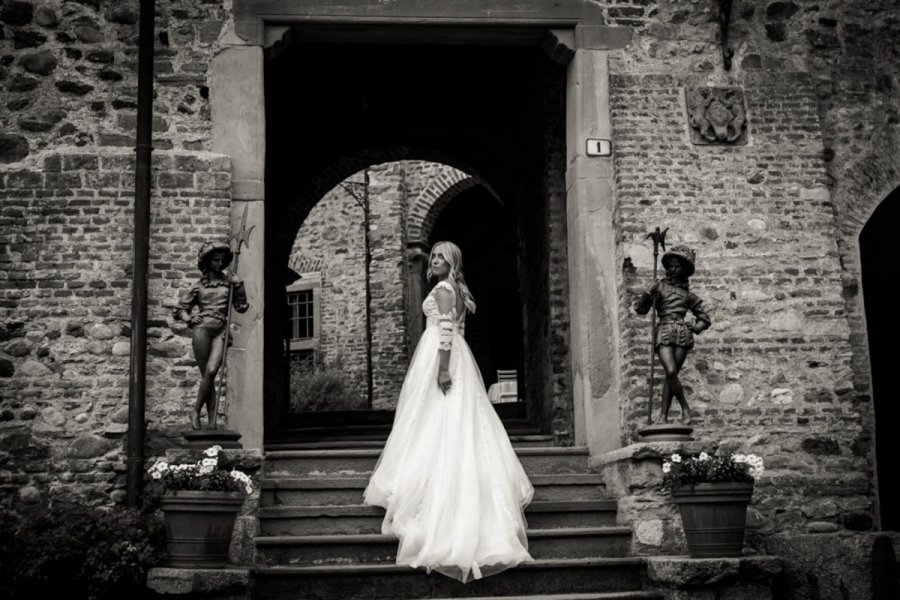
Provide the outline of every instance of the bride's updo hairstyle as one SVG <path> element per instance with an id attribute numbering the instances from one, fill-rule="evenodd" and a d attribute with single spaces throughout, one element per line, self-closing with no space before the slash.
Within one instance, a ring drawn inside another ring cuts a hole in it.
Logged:
<path id="1" fill-rule="evenodd" d="M 434 278 L 434 273 L 431 266 L 431 260 L 435 254 L 440 253 L 448 263 L 450 267 L 450 271 L 448 278 L 455 282 L 457 288 L 462 296 L 466 308 L 469 312 L 474 314 L 476 309 L 476 304 L 472 295 L 465 281 L 463 271 L 463 262 L 461 250 L 456 244 L 448 241 L 439 241 L 433 245 L 429 257 L 427 272 L 427 276 L 429 280 Z"/>

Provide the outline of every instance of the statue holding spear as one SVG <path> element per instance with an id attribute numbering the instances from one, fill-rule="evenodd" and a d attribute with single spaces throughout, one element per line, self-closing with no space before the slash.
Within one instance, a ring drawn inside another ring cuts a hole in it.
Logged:
<path id="1" fill-rule="evenodd" d="M 201 429 L 200 414 L 205 405 L 210 429 L 216 429 L 218 408 L 221 397 L 233 310 L 242 313 L 247 311 L 249 306 L 243 281 L 236 275 L 242 245 L 246 245 L 253 227 L 246 228 L 247 212 L 245 208 L 240 230 L 233 238 L 235 242 L 235 251 L 227 243 L 207 242 L 202 245 L 198 253 L 198 267 L 203 275 L 180 295 L 174 311 L 175 318 L 188 324 L 192 331 L 192 347 L 201 376 L 197 397 L 191 408 L 190 417 L 192 428 L 196 430 Z M 218 394 L 214 380 L 221 371 Z M 234 267 L 233 271 L 226 270 L 233 261 Z"/>
<path id="2" fill-rule="evenodd" d="M 681 422 L 686 425 L 691 424 L 691 415 L 681 382 L 678 376 L 688 354 L 694 345 L 694 336 L 710 327 L 711 320 L 705 311 L 700 298 L 690 291 L 688 281 L 695 268 L 695 252 L 685 245 L 677 245 L 666 251 L 665 244 L 666 229 L 662 233 L 658 227 L 648 235 L 654 242 L 654 281 L 635 304 L 635 311 L 639 314 L 647 314 L 652 308 L 651 367 L 650 390 L 648 404 L 648 422 L 652 422 L 654 376 L 653 371 L 654 360 L 657 356 L 665 371 L 665 379 L 663 383 L 660 413 L 654 424 L 669 424 L 669 411 L 673 397 L 678 400 L 681 410 Z M 657 259 L 660 246 L 663 250 L 662 263 L 667 275 L 663 279 L 657 280 Z M 696 317 L 693 324 L 688 325 L 684 318 L 689 311 Z"/>

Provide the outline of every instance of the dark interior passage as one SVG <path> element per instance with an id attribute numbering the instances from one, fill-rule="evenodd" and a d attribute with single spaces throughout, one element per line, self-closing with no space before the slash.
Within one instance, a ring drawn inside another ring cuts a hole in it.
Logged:
<path id="1" fill-rule="evenodd" d="M 473 290 L 486 310 L 498 317 L 490 336 L 523 340 L 522 346 L 503 350 L 491 344 L 482 353 L 485 371 L 494 372 L 507 362 L 525 363 L 520 393 L 528 396 L 530 414 L 543 419 L 552 403 L 549 384 L 554 369 L 550 361 L 565 362 L 567 357 L 551 348 L 547 282 L 550 265 L 547 221 L 548 189 L 564 189 L 564 169 L 547 167 L 565 152 L 547 150 L 549 138 L 558 145 L 563 138 L 561 101 L 548 108 L 548 97 L 563 98 L 565 67 L 552 62 L 540 46 L 547 32 L 539 29 L 507 45 L 392 43 L 383 31 L 377 43 L 367 43 L 366 29 L 339 35 L 340 43 L 324 43 L 322 34 L 294 28 L 274 47 L 267 49 L 265 76 L 266 120 L 266 215 L 265 382 L 266 428 L 276 427 L 286 404 L 283 333 L 287 312 L 281 280 L 296 233 L 316 202 L 339 182 L 368 165 L 408 159 L 445 163 L 472 174 L 506 204 L 505 222 L 512 222 L 515 229 L 499 235 L 502 251 L 504 269 L 516 269 L 521 308 L 503 312 L 502 319 L 493 306 L 493 295 L 511 294 L 513 277 L 505 270 L 498 280 L 508 289 Z M 492 264 L 491 248 L 475 248 L 467 258 L 469 269 L 476 263 Z M 441 226 L 455 230 L 452 206 Z M 520 318 L 519 333 L 506 319 Z M 505 253 L 514 248 L 515 260 Z"/>
<path id="2" fill-rule="evenodd" d="M 477 312 L 466 317 L 466 338 L 481 370 L 485 385 L 489 386 L 497 380 L 497 369 L 515 369 L 519 377 L 520 398 L 524 397 L 524 381 L 522 308 L 517 269 L 517 235 L 513 217 L 484 187 L 477 186 L 459 195 L 440 214 L 432 231 L 430 243 L 445 240 L 455 242 L 463 252 L 465 277 L 477 304 Z"/>
<path id="3" fill-rule="evenodd" d="M 897 402 L 894 375 L 897 369 L 898 352 L 894 346 L 900 341 L 900 321 L 897 317 L 896 291 L 900 285 L 900 263 L 897 259 L 896 246 L 896 224 L 900 222 L 900 188 L 885 199 L 872 215 L 860 236 L 863 287 L 871 367 L 876 426 L 876 453 L 881 521 L 883 530 L 900 530 L 900 481 L 897 477 L 894 463 L 900 454 L 900 439 L 894 430 L 900 418 L 900 403 Z"/>

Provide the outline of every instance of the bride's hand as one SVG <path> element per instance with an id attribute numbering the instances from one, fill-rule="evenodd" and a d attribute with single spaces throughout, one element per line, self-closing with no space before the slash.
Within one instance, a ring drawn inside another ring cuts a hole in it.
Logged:
<path id="1" fill-rule="evenodd" d="M 452 381 L 448 371 L 446 370 L 440 370 L 438 374 L 437 382 L 439 387 L 444 395 L 448 392 L 451 386 Z"/>

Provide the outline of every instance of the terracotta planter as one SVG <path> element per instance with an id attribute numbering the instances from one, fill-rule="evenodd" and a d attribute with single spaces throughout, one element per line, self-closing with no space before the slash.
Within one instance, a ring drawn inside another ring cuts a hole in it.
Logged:
<path id="1" fill-rule="evenodd" d="M 161 497 L 161 506 L 164 516 L 167 537 L 166 550 L 170 566 L 181 568 L 223 568 L 226 564 L 236 517 L 242 506 L 245 495 L 239 492 L 196 491 L 178 491 Z"/>
<path id="2" fill-rule="evenodd" d="M 696 558 L 723 557 L 736 557 L 742 554 L 747 508 L 753 493 L 753 482 L 729 482 L 727 483 L 702 483 L 675 489 L 672 493 L 675 502 L 679 507 L 690 556 Z"/>

